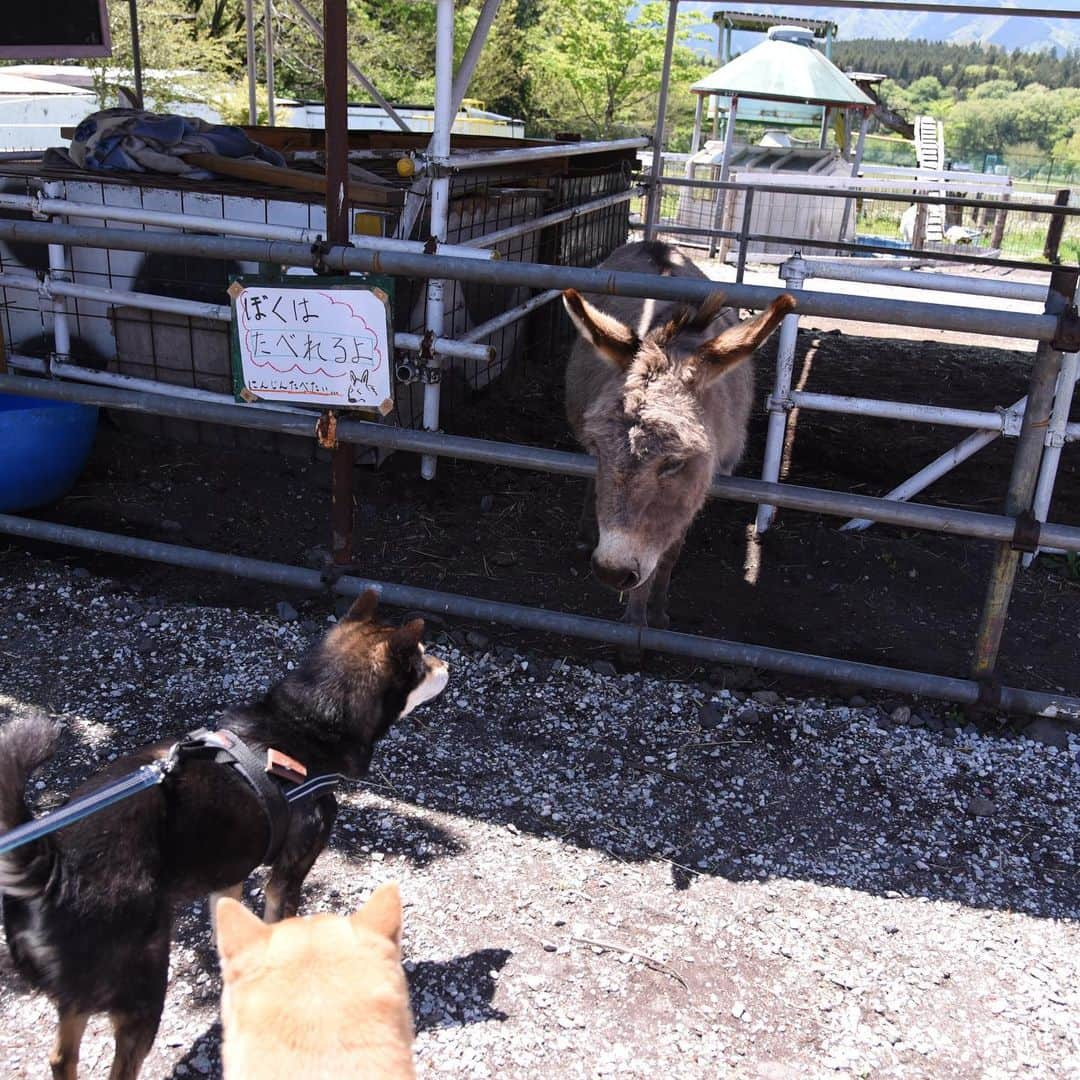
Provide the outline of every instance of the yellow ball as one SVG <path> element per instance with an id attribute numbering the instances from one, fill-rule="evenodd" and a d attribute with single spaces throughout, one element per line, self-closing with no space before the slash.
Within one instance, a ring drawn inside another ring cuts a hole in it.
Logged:
<path id="1" fill-rule="evenodd" d="M 409 157 L 402 157 L 397 160 L 396 165 L 396 169 L 399 176 L 403 178 L 408 178 L 414 175 L 415 169 L 415 165 L 413 159 Z"/>

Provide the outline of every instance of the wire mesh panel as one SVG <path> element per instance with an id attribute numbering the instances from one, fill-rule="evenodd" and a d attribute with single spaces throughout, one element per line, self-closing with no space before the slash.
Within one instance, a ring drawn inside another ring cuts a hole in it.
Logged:
<path id="1" fill-rule="evenodd" d="M 232 388 L 228 323 L 95 300 L 64 300 L 72 336 L 71 360 L 153 382 L 228 394 Z M 183 215 L 323 231 L 326 213 L 318 198 L 244 186 L 242 196 L 230 184 L 197 184 L 169 178 L 75 178 L 57 175 L 49 195 L 94 208 L 95 215 L 71 217 L 74 223 L 131 230 L 183 231 Z M 488 174 L 468 171 L 453 179 L 447 242 L 461 243 L 629 188 L 631 165 L 623 152 L 589 158 L 571 157 L 558 164 L 503 166 Z M 77 284 L 228 306 L 228 282 L 237 275 L 259 273 L 259 265 L 113 250 L 83 248 L 71 250 L 70 278 Z M 542 228 L 525 229 L 495 245 L 502 260 L 592 265 L 627 238 L 628 218 L 625 203 Z M 482 389 L 533 350 L 550 351 L 564 330 L 563 321 L 538 315 L 512 321 L 481 340 L 493 350 L 490 360 L 444 358 L 443 416 L 448 427 L 453 425 L 454 410 L 465 394 Z M 528 301 L 534 293 L 526 287 L 447 282 L 445 337 L 458 340 L 483 323 Z M 53 349 L 53 305 L 32 291 L 7 288 L 1 292 L 4 339 L 13 351 L 47 357 Z M 175 437 L 229 444 L 254 443 L 311 455 L 311 442 L 147 416 L 124 418 L 124 422 Z M 399 277 L 395 283 L 395 328 L 401 332 L 424 333 L 427 281 Z M 0 271 L 16 273 L 30 281 L 49 272 L 47 248 L 31 244 L 0 247 Z M 422 422 L 423 384 L 405 382 L 395 388 L 396 405 L 387 422 L 414 427 Z M 0 191 L 26 196 L 42 194 L 47 179 L 28 168 L 10 167 L 12 174 L 0 178 Z M 175 215 L 175 225 L 111 218 L 110 207 L 142 213 Z M 384 234 L 392 232 L 396 215 L 382 207 L 377 214 Z M 29 217 L 29 211 L 0 211 L 4 216 Z"/>
<path id="2" fill-rule="evenodd" d="M 703 171 L 685 155 L 665 155 L 657 224 L 660 237 L 734 261 L 743 257 L 788 256 L 798 249 L 813 255 L 864 254 L 913 251 L 951 261 L 1043 264 L 1056 199 L 1068 199 L 1068 190 L 1052 194 L 1011 191 L 1006 179 L 958 173 L 919 174 L 912 169 L 876 167 L 870 174 L 855 178 L 823 169 L 814 174 L 732 169 L 725 185 L 718 182 L 719 170 Z M 1066 262 L 1080 260 L 1080 219 L 1074 211 L 1064 213 L 1058 256 Z"/>

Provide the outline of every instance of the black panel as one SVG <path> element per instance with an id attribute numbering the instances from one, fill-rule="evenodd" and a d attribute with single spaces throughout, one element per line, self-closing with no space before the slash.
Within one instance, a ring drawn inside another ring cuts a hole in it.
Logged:
<path id="1" fill-rule="evenodd" d="M 60 56 L 67 49 L 79 50 L 74 55 L 87 55 L 91 49 L 97 55 L 106 55 L 108 38 L 103 19 L 103 4 L 98 0 L 35 0 L 31 3 L 12 3 L 3 5 L 5 9 L 0 20 L 0 56 L 29 56 L 37 49 L 42 56 Z"/>

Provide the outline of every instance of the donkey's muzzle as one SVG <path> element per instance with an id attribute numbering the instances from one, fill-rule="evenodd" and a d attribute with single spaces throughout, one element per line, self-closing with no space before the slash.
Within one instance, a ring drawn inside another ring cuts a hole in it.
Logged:
<path id="1" fill-rule="evenodd" d="M 594 553 L 592 560 L 593 571 L 597 579 L 614 590 L 622 592 L 634 589 L 641 583 L 640 573 L 636 567 L 616 566 L 607 565 L 597 559 Z"/>

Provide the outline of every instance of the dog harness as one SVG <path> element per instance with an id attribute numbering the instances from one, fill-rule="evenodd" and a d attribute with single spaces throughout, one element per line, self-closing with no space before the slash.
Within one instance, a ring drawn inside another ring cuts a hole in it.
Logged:
<path id="1" fill-rule="evenodd" d="M 269 826 L 269 840 L 260 864 L 271 864 L 279 853 L 287 834 L 293 802 L 332 791 L 343 778 L 341 774 L 333 773 L 306 779 L 307 768 L 279 750 L 268 748 L 263 756 L 255 752 L 235 733 L 227 729 L 198 729 L 175 743 L 164 757 L 108 784 L 81 798 L 70 801 L 64 806 L 0 835 L 0 855 L 83 819 L 139 792 L 162 783 L 184 766 L 184 761 L 193 758 L 212 761 L 228 768 L 243 781 L 255 795 Z"/>

